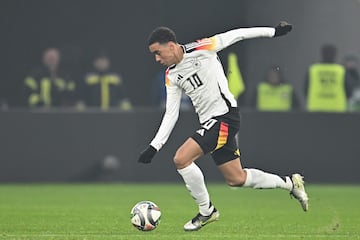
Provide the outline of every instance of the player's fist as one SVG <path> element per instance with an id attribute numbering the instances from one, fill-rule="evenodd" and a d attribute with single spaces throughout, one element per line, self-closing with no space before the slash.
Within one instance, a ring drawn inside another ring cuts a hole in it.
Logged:
<path id="1" fill-rule="evenodd" d="M 275 32 L 274 37 L 278 37 L 286 34 L 292 30 L 292 25 L 288 23 L 285 21 L 281 21 L 275 28 Z"/>
<path id="2" fill-rule="evenodd" d="M 138 160 L 139 163 L 146 163 L 144 164 L 150 163 L 157 152 L 157 151 L 153 146 L 149 145 L 149 147 L 143 151 L 142 151 Z"/>

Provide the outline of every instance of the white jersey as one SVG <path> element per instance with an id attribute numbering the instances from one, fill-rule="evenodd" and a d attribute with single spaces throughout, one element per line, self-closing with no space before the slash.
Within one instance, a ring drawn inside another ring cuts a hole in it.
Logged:
<path id="1" fill-rule="evenodd" d="M 218 57 L 217 52 L 240 40 L 258 37 L 273 37 L 276 29 L 267 27 L 258 27 L 256 28 L 242 28 L 233 30 L 194 42 L 182 46 L 184 53 L 183 58 L 180 63 L 169 67 L 166 71 L 166 88 L 167 92 L 166 109 L 161 125 L 156 135 L 151 144 L 155 149 L 160 150 L 167 140 L 171 133 L 178 118 L 182 91 L 190 97 L 201 124 L 214 117 L 226 114 L 230 107 L 237 107 L 237 101 L 231 93 L 228 87 L 228 82 L 222 66 Z"/>

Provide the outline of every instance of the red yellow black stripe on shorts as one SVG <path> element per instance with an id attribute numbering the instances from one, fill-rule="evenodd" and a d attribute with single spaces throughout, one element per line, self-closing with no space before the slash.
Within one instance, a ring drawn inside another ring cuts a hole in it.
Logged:
<path id="1" fill-rule="evenodd" d="M 224 146 L 227 142 L 229 131 L 229 127 L 227 123 L 221 122 L 218 136 L 217 145 L 214 151 Z"/>

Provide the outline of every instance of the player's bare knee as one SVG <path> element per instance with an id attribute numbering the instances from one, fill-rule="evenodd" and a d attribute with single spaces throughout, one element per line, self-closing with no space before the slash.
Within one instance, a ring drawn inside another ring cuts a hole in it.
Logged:
<path id="1" fill-rule="evenodd" d="M 177 152 L 174 157 L 173 160 L 177 169 L 181 169 L 185 168 L 188 164 L 189 166 L 188 162 L 184 156 L 178 152 Z"/>

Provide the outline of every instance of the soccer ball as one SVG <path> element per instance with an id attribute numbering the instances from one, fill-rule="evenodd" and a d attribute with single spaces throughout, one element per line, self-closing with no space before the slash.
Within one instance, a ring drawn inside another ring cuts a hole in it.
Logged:
<path id="1" fill-rule="evenodd" d="M 150 201 L 141 201 L 134 206 L 131 211 L 131 222 L 133 226 L 142 231 L 149 231 L 155 229 L 158 225 L 160 221 L 161 213 L 160 208 L 154 203 Z"/>

